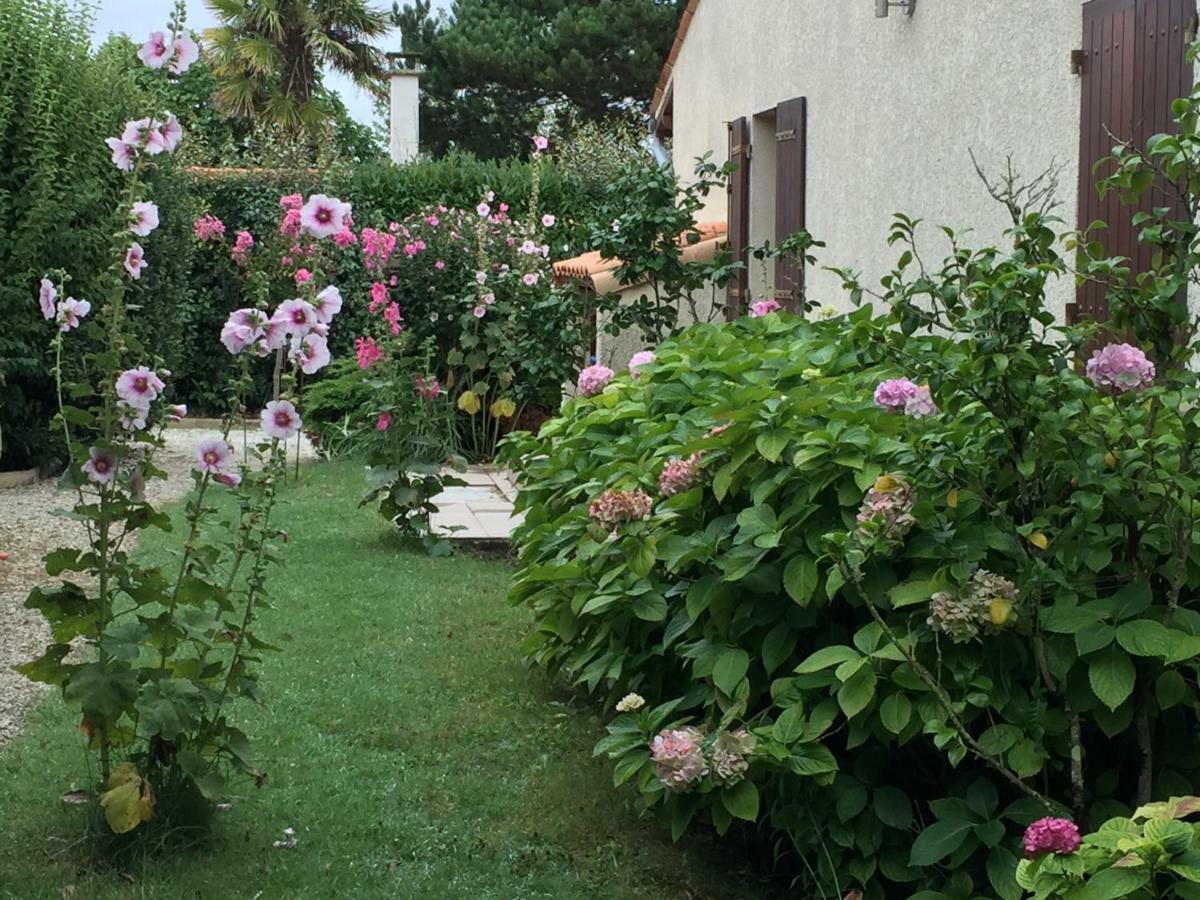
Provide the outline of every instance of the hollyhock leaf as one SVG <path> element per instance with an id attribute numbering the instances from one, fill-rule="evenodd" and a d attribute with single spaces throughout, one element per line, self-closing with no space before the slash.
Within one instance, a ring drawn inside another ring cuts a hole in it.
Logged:
<path id="1" fill-rule="evenodd" d="M 14 667 L 14 670 L 33 682 L 54 685 L 62 685 L 78 667 L 73 665 L 64 665 L 63 661 L 71 651 L 71 645 L 67 643 L 50 644 L 41 657 L 26 663 Z"/>
<path id="2" fill-rule="evenodd" d="M 1136 671 L 1133 663 L 1127 653 L 1115 647 L 1110 647 L 1090 661 L 1088 671 L 1089 681 L 1095 696 L 1111 710 L 1116 710 L 1132 693 L 1135 685 Z"/>
<path id="3" fill-rule="evenodd" d="M 748 780 L 743 780 L 735 785 L 722 789 L 720 796 L 722 806 L 735 818 L 753 822 L 757 820 L 759 811 L 759 796 L 757 788 L 753 782 Z"/>
<path id="4" fill-rule="evenodd" d="M 154 801 L 149 783 L 144 781 L 131 763 L 125 762 L 113 771 L 105 785 L 106 790 L 100 795 L 100 801 L 107 822 L 115 834 L 123 834 L 131 831 L 143 822 L 152 818 Z"/>
<path id="5" fill-rule="evenodd" d="M 71 675 L 64 688 L 64 697 L 68 702 L 77 703 L 86 714 L 96 719 L 107 722 L 115 722 L 123 712 L 127 711 L 138 695 L 138 685 L 134 674 L 126 668 L 108 672 L 98 661 L 83 665 Z"/>
<path id="6" fill-rule="evenodd" d="M 138 730 L 148 736 L 160 735 L 164 740 L 173 741 L 177 736 L 190 730 L 198 724 L 203 708 L 199 689 L 192 682 L 181 679 L 160 679 L 145 686 L 136 704 L 139 715 Z"/>
<path id="7" fill-rule="evenodd" d="M 479 396 L 471 391 L 465 391 L 460 396 L 457 402 L 457 407 L 464 412 L 472 416 L 477 414 L 481 410 L 482 406 Z"/>

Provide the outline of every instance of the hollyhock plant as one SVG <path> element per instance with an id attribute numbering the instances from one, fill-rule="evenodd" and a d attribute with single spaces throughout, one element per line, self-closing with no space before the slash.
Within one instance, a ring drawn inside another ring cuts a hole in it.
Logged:
<path id="1" fill-rule="evenodd" d="M 57 290 L 50 279 L 45 277 L 41 279 L 39 291 L 39 304 L 44 319 L 49 320 L 53 320 L 56 316 L 57 307 L 56 309 Z"/>
<path id="2" fill-rule="evenodd" d="M 1100 349 L 1094 351 L 1086 366 L 1086 375 L 1100 392 L 1112 395 L 1128 392 L 1140 392 L 1152 386 L 1156 375 L 1155 367 L 1142 350 L 1129 344 L 1109 344 Z"/>
<path id="3" fill-rule="evenodd" d="M 93 446 L 88 450 L 89 458 L 82 468 L 88 479 L 97 484 L 103 485 L 113 483 L 117 476 L 119 465 L 119 459 L 114 452 Z"/>
<path id="4" fill-rule="evenodd" d="M 261 413 L 260 417 L 262 430 L 267 437 L 274 440 L 286 441 L 295 436 L 299 431 L 302 423 L 295 406 L 288 400 L 276 400 L 268 403 Z"/>
<path id="5" fill-rule="evenodd" d="M 128 431 L 142 430 L 146 428 L 149 411 L 149 405 L 137 405 L 122 401 L 117 402 L 118 421 L 122 428 Z"/>
<path id="6" fill-rule="evenodd" d="M 199 59 L 200 51 L 198 45 L 189 32 L 184 31 L 176 35 L 173 44 L 174 58 L 170 66 L 170 71 L 176 75 L 185 74 L 192 65 Z"/>
<path id="7" fill-rule="evenodd" d="M 87 301 L 79 300 L 69 297 L 58 305 L 56 313 L 57 321 L 61 331 L 66 332 L 78 327 L 81 319 L 87 316 L 91 309 L 91 304 Z"/>
<path id="8" fill-rule="evenodd" d="M 182 140 L 183 136 L 182 126 L 174 114 L 168 113 L 164 122 L 159 127 L 159 132 L 161 136 L 163 147 L 168 153 L 173 153 Z"/>
<path id="9" fill-rule="evenodd" d="M 431 375 L 425 376 L 418 375 L 414 377 L 414 385 L 415 391 L 418 397 L 424 400 L 436 400 L 440 394 L 441 387 L 437 378 Z"/>
<path id="10" fill-rule="evenodd" d="M 311 375 L 315 374 L 329 364 L 331 358 L 328 346 L 327 339 L 314 333 L 309 333 L 298 339 L 292 356 L 305 374 Z"/>
<path id="11" fill-rule="evenodd" d="M 204 474 L 215 475 L 225 471 L 233 462 L 235 458 L 233 448 L 225 439 L 209 439 L 199 443 L 195 449 L 196 470 Z"/>
<path id="12" fill-rule="evenodd" d="M 383 412 L 378 415 L 375 426 L 376 431 L 382 432 L 387 431 L 391 423 L 391 418 L 390 414 L 386 412 Z"/>
<path id="13" fill-rule="evenodd" d="M 212 477 L 214 481 L 224 486 L 232 489 L 238 487 L 242 480 L 241 475 L 235 472 L 219 472 Z"/>
<path id="14" fill-rule="evenodd" d="M 555 226 L 557 220 L 555 215 L 547 213 L 542 216 L 542 224 L 544 228 L 551 228 Z"/>
<path id="15" fill-rule="evenodd" d="M 1032 822 L 1026 829 L 1023 838 L 1023 847 L 1026 855 L 1031 858 L 1048 853 L 1059 855 L 1071 855 L 1082 845 L 1080 831 L 1074 822 L 1064 818 L 1046 817 Z"/>
<path id="16" fill-rule="evenodd" d="M 896 413 L 903 413 L 908 403 L 918 391 L 918 386 L 907 378 L 885 380 L 880 383 L 874 391 L 873 399 L 876 406 L 889 412 Z"/>
<path id="17" fill-rule="evenodd" d="M 143 270 L 149 266 L 145 261 L 144 250 L 139 243 L 133 242 L 129 247 L 126 253 L 124 263 L 124 267 L 134 281 L 140 279 Z"/>
<path id="18" fill-rule="evenodd" d="M 160 69 L 170 61 L 175 52 L 175 48 L 163 31 L 156 31 L 151 33 L 148 39 L 138 51 L 138 57 L 149 69 Z"/>
<path id="19" fill-rule="evenodd" d="M 345 227 L 346 219 L 350 212 L 350 206 L 335 198 L 331 198 L 323 194 L 311 195 L 300 211 L 300 226 L 306 232 L 319 239 L 333 237 Z"/>
<path id="20" fill-rule="evenodd" d="M 380 350 L 374 338 L 368 337 L 360 337 L 355 340 L 356 357 L 357 363 L 360 369 L 367 369 L 379 361 L 381 354 Z"/>
<path id="21" fill-rule="evenodd" d="M 110 148 L 112 163 L 120 170 L 124 172 L 130 172 L 134 169 L 135 158 L 135 147 L 118 138 L 113 137 L 105 140 L 106 145 Z"/>
<path id="22" fill-rule="evenodd" d="M 302 299 L 293 299 L 282 302 L 272 317 L 272 321 L 280 325 L 289 336 L 302 335 L 308 333 L 318 321 L 317 315 L 312 305 Z"/>
<path id="23" fill-rule="evenodd" d="M 131 217 L 130 232 L 141 237 L 147 236 L 159 226 L 159 208 L 152 202 L 142 201 L 133 203 L 131 210 Z"/>
<path id="24" fill-rule="evenodd" d="M 628 365 L 628 369 L 631 376 L 636 379 L 638 376 L 640 367 L 654 363 L 656 357 L 652 351 L 642 350 L 633 355 Z"/>
<path id="25" fill-rule="evenodd" d="M 702 749 L 702 734 L 693 727 L 674 730 L 665 730 L 655 737 L 651 745 L 651 758 L 655 765 L 656 774 L 668 791 L 683 792 L 693 788 L 708 772 L 708 764 Z"/>
<path id="26" fill-rule="evenodd" d="M 157 399 L 166 386 L 157 373 L 145 366 L 123 371 L 116 381 L 116 392 L 118 397 L 131 405 L 140 406 L 145 406 Z"/>
<path id="27" fill-rule="evenodd" d="M 611 369 L 602 365 L 592 365 L 582 370 L 579 374 L 577 382 L 577 387 L 580 394 L 585 397 L 591 397 L 601 393 L 611 380 L 614 374 Z"/>
<path id="28" fill-rule="evenodd" d="M 312 274 L 308 269 L 300 268 L 294 274 L 293 279 L 297 289 L 312 280 Z"/>
<path id="29" fill-rule="evenodd" d="M 328 324 L 342 310 L 343 300 L 339 289 L 334 286 L 328 286 L 316 295 L 313 307 L 318 322 Z"/>
<path id="30" fill-rule="evenodd" d="M 125 125 L 121 139 L 125 144 L 135 149 L 144 151 L 147 155 L 158 155 L 166 150 L 166 139 L 162 131 L 162 124 L 149 116 L 138 120 L 132 120 Z"/>
<path id="31" fill-rule="evenodd" d="M 547 150 L 549 145 L 549 139 L 543 135 L 537 135 L 532 138 L 534 147 L 537 152 L 543 152 Z"/>

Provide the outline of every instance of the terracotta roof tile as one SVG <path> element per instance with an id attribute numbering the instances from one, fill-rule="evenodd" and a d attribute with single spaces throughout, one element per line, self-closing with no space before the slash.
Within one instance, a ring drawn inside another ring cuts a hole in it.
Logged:
<path id="1" fill-rule="evenodd" d="M 569 259 L 553 263 L 554 273 L 557 279 L 572 279 L 585 280 L 616 269 L 622 264 L 620 260 L 602 258 L 600 251 L 591 251 Z M 726 231 L 726 223 L 714 221 L 697 224 L 696 229 L 700 237 L 692 246 L 712 240 L 724 238 Z M 677 240 L 682 246 L 686 240 L 681 234 Z"/>

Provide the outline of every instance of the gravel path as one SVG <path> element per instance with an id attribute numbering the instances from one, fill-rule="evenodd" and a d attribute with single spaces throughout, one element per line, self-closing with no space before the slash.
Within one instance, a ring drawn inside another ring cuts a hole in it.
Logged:
<path id="1" fill-rule="evenodd" d="M 43 570 L 42 557 L 50 550 L 63 545 L 82 547 L 87 542 L 83 525 L 53 513 L 71 508 L 74 495 L 57 490 L 55 478 L 34 484 L 0 491 L 0 553 L 7 554 L 7 560 L 0 560 L 0 748 L 18 733 L 25 714 L 46 687 L 28 681 L 11 667 L 38 657 L 50 639 L 49 630 L 39 612 L 23 608 L 26 597 L 32 588 L 51 581 Z M 149 481 L 146 491 L 151 502 L 160 503 L 178 499 L 190 490 L 194 449 L 201 441 L 220 436 L 219 430 L 197 427 L 177 427 L 165 432 L 166 447 L 155 455 L 156 465 L 169 473 L 169 479 Z M 314 458 L 314 452 L 306 439 L 301 449 L 302 458 Z"/>

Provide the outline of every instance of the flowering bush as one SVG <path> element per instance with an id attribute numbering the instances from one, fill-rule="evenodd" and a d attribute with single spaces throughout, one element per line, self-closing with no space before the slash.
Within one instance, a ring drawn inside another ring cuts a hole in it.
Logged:
<path id="1" fill-rule="evenodd" d="M 41 657 L 19 668 L 28 678 L 60 687 L 66 701 L 80 712 L 80 730 L 99 761 L 94 797 L 113 833 L 130 832 L 153 818 L 182 825 L 199 800 L 210 805 L 221 799 L 232 771 L 263 781 L 244 734 L 231 719 L 236 700 L 261 701 L 253 667 L 262 651 L 274 649 L 252 631 L 258 610 L 266 601 L 268 569 L 280 531 L 271 518 L 284 470 L 285 444 L 300 432 L 299 381 L 328 358 L 321 350 L 329 321 L 336 312 L 326 290 L 281 304 L 273 314 L 256 305 L 234 315 L 221 339 L 245 360 L 252 349 L 274 359 L 274 395 L 261 414 L 261 438 L 243 451 L 243 466 L 228 439 L 240 403 L 236 393 L 228 400 L 229 415 L 223 435 L 196 447 L 193 477 L 195 488 L 185 512 L 185 538 L 170 571 L 131 559 L 126 546 L 140 528 L 171 528 L 170 519 L 147 502 L 146 482 L 166 475 L 153 464 L 165 425 L 187 414 L 185 406 L 168 404 L 171 375 L 130 332 L 131 307 L 125 294 L 146 268 L 156 266 L 155 239 L 159 208 L 146 197 L 145 174 L 183 138 L 170 113 L 135 120 L 107 143 L 113 165 L 128 174 L 127 192 L 108 229 L 114 236 L 105 291 L 91 302 L 67 296 L 70 280 L 63 271 L 52 271 L 39 285 L 35 303 L 51 329 L 59 407 L 57 421 L 70 459 L 62 483 L 77 497 L 72 516 L 87 530 L 87 549 L 61 548 L 46 556 L 46 573 L 62 582 L 33 590 L 25 604 L 46 616 L 54 640 Z M 196 56 L 179 3 L 168 31 L 153 33 L 141 50 L 148 67 L 180 75 Z M 100 347 L 86 359 L 90 380 L 71 383 L 64 375 L 64 359 L 82 330 Z M 215 491 L 233 491 L 232 515 L 219 513 L 213 499 Z M 207 336 L 214 352 L 220 352 L 216 333 Z M 249 383 L 245 365 L 237 389 Z"/>

